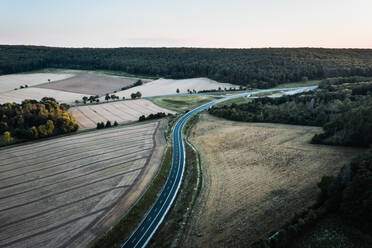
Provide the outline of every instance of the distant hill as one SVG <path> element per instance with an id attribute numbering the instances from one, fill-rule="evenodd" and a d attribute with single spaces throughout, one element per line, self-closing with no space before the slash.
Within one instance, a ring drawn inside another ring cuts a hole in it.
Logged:
<path id="1" fill-rule="evenodd" d="M 334 49 L 312 48 L 274 48 L 252 49 L 212 49 L 190 48 L 63 48 L 32 46 L 22 46 L 0 45 L 0 75 L 52 67 L 57 68 L 116 70 L 124 71 L 129 73 L 178 79 L 196 77 L 207 77 L 221 82 L 237 84 L 260 88 L 266 88 L 274 86 L 280 83 L 299 81 L 309 79 L 320 79 L 329 77 L 358 75 L 363 76 L 372 76 L 372 49 Z"/>

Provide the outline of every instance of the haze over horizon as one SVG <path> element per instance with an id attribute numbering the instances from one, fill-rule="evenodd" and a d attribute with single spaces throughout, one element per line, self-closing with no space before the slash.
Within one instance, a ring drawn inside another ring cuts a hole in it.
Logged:
<path id="1" fill-rule="evenodd" d="M 372 30 L 370 14 L 372 7 L 372 1 L 366 0 L 349 1 L 345 0 L 325 0 L 303 1 L 287 0 L 277 1 L 273 0 L 255 1 L 234 0 L 228 1 L 210 0 L 196 1 L 198 0 L 180 1 L 163 0 L 155 1 L 83 0 L 77 1 L 69 0 L 54 2 L 43 0 L 28 1 L 24 0 L 1 0 L 0 5 L 0 44 L 17 45 L 34 45 L 68 47 L 195 47 L 251 48 L 272 47 L 313 47 L 336 48 L 372 48 Z"/>

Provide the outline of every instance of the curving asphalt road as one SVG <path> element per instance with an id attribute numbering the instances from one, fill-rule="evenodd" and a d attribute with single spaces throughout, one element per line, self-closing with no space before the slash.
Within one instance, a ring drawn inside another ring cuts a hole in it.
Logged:
<path id="1" fill-rule="evenodd" d="M 197 113 L 209 108 L 217 103 L 244 96 L 249 97 L 253 94 L 258 93 L 284 91 L 291 91 L 291 94 L 299 93 L 305 90 L 311 90 L 316 88 L 316 86 L 312 86 L 310 87 L 286 88 L 259 90 L 243 93 L 222 98 L 200 106 L 182 116 L 176 124 L 173 130 L 173 148 L 174 146 L 171 170 L 167 180 L 158 198 L 152 207 L 145 216 L 143 220 L 125 243 L 120 248 L 145 247 L 157 229 L 164 219 L 172 204 L 177 194 L 182 182 L 185 164 L 185 150 L 182 135 L 182 130 L 187 120 Z"/>

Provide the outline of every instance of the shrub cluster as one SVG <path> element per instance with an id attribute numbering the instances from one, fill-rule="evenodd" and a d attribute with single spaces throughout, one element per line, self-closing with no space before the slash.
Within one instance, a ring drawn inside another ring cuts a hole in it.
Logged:
<path id="1" fill-rule="evenodd" d="M 114 127 L 118 126 L 118 122 L 116 121 L 115 120 L 114 124 L 110 124 L 112 123 L 108 120 L 106 123 L 106 124 L 103 122 L 98 122 L 97 125 L 97 129 L 101 129 L 105 128 Z"/>
<path id="2" fill-rule="evenodd" d="M 139 121 L 144 121 L 148 120 L 157 119 L 163 118 L 167 116 L 167 114 L 163 112 L 159 112 L 155 114 L 151 114 L 146 117 L 147 116 L 143 115 L 139 117 Z M 168 114 L 169 117 L 172 114 Z"/>

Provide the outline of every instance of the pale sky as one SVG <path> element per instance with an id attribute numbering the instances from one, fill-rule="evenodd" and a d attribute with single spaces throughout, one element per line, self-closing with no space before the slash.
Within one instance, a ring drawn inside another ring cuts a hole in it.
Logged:
<path id="1" fill-rule="evenodd" d="M 0 44 L 17 44 L 74 47 L 215 47 L 238 48 L 267 47 L 319 47 L 342 48 L 372 48 L 372 0 L 205 0 L 19 0 L 0 0 Z"/>

